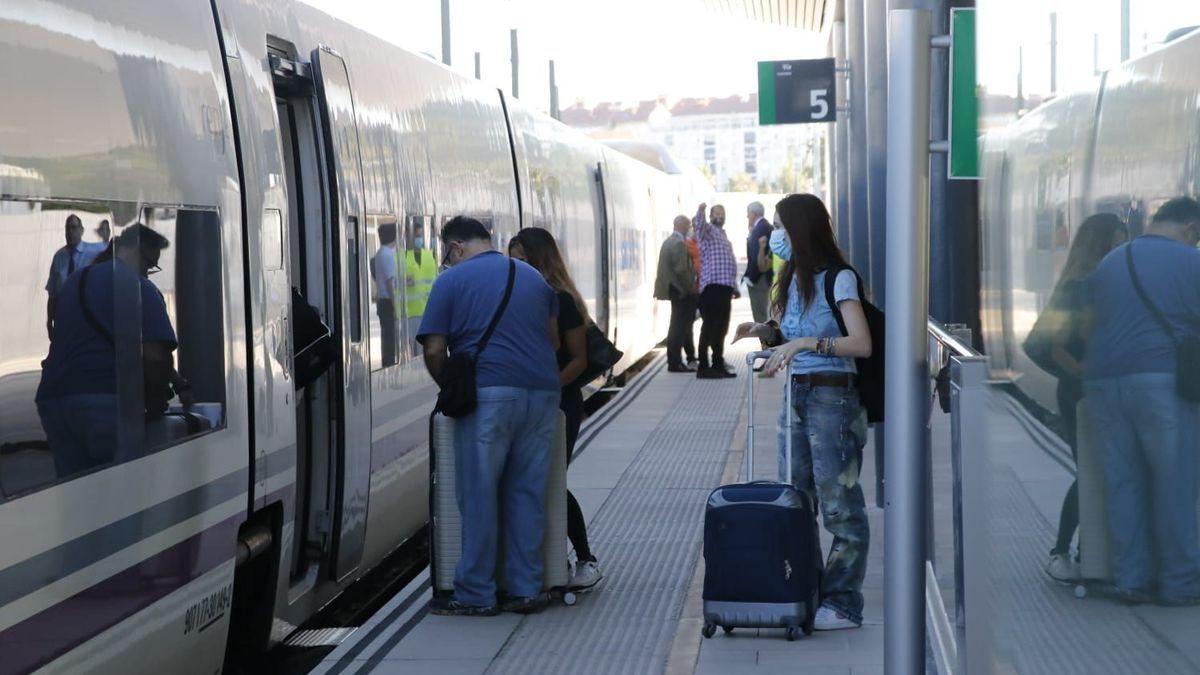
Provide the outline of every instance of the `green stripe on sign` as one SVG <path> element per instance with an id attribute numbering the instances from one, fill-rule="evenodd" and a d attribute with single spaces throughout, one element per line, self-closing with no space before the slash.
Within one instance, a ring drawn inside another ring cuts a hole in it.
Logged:
<path id="1" fill-rule="evenodd" d="M 759 125 L 775 125 L 777 119 L 775 85 L 775 62 L 758 62 L 759 104 Z"/>
<path id="2" fill-rule="evenodd" d="M 956 8 L 952 10 L 951 99 L 950 150 L 949 172 L 951 178 L 979 178 L 978 121 L 979 108 L 977 93 L 976 62 L 976 10 Z"/>

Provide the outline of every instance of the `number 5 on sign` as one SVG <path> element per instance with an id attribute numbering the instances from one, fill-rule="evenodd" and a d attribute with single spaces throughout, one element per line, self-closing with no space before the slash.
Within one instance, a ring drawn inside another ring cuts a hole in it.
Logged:
<path id="1" fill-rule="evenodd" d="M 816 120 L 822 120 L 829 114 L 829 106 L 827 100 L 828 91 L 825 89 L 815 89 L 810 91 L 810 106 L 815 109 L 811 114 L 811 119 Z"/>

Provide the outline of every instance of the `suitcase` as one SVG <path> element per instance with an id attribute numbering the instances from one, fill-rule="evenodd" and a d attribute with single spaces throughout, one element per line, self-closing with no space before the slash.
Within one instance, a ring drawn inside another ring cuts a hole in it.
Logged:
<path id="1" fill-rule="evenodd" d="M 1079 402 L 1077 409 L 1077 464 L 1076 477 L 1078 484 L 1079 519 L 1080 582 L 1076 587 L 1076 596 L 1083 598 L 1086 594 L 1088 585 L 1111 581 L 1104 474 L 1100 453 L 1090 410 L 1086 398 Z"/>
<path id="2" fill-rule="evenodd" d="M 456 567 L 462 553 L 461 518 L 455 494 L 454 420 L 438 413 L 432 413 L 430 420 L 430 479 L 429 500 L 430 522 L 430 567 L 433 593 L 437 598 L 453 593 Z M 570 578 L 567 549 L 565 418 L 559 411 L 554 439 L 550 452 L 550 468 L 545 499 L 546 529 L 543 544 L 545 576 L 543 590 L 568 605 L 573 605 L 577 597 L 567 589 Z M 496 579 L 499 583 L 503 578 L 503 545 L 497 547 Z M 504 533 L 501 529 L 499 542 L 503 541 Z"/>
<path id="3" fill-rule="evenodd" d="M 791 485 L 791 438 L 787 438 L 787 482 L 753 481 L 754 395 L 755 377 L 748 376 L 747 446 L 745 468 L 747 482 L 721 486 L 711 492 L 706 505 L 704 532 L 705 575 L 703 592 L 704 638 L 712 637 L 718 625 L 728 634 L 736 627 L 784 627 L 787 640 L 795 640 L 798 630 L 811 635 L 820 601 L 820 582 L 823 566 L 815 508 L 809 497 Z M 791 387 L 785 387 L 785 404 L 789 425 L 791 420 Z M 770 351 L 748 354 L 748 365 L 770 356 Z"/>

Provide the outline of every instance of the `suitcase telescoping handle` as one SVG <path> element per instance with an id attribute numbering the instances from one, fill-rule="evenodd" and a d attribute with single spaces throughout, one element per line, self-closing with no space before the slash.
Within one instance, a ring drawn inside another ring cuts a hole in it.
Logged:
<path id="1" fill-rule="evenodd" d="M 769 350 L 750 352 L 746 357 L 749 371 L 747 377 L 747 427 L 745 457 L 745 470 L 746 482 L 754 481 L 753 465 L 755 422 L 755 380 L 760 379 L 755 376 L 754 365 L 757 361 L 769 359 L 774 352 Z M 793 410 L 791 404 L 792 389 L 787 367 L 785 367 L 785 388 L 784 399 L 785 419 L 785 441 L 786 459 L 785 474 L 787 483 L 792 485 L 792 438 L 791 429 Z"/>

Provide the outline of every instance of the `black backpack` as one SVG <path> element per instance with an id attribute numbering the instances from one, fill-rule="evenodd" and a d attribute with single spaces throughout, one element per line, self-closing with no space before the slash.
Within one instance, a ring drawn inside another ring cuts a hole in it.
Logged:
<path id="1" fill-rule="evenodd" d="M 861 276 L 853 267 L 837 267 L 827 270 L 825 277 L 825 296 L 843 336 L 848 334 L 842 314 L 834 298 L 834 289 L 837 277 L 843 269 L 849 269 L 854 273 L 857 281 L 858 293 L 868 326 L 872 344 L 871 357 L 855 359 L 857 369 L 860 400 L 867 413 L 868 423 L 878 423 L 884 421 L 885 361 L 885 314 L 867 299 Z"/>

